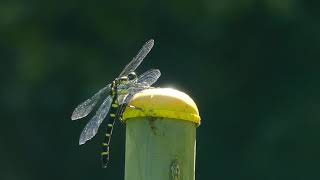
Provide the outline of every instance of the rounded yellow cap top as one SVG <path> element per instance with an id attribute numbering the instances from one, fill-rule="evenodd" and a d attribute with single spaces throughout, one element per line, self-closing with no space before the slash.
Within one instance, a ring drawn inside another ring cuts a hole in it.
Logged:
<path id="1" fill-rule="evenodd" d="M 175 119 L 180 120 L 185 120 L 193 122 L 200 126 L 200 118 L 198 109 L 194 101 L 186 94 L 177 90 L 169 88 L 150 88 L 152 89 L 147 89 L 140 92 L 135 95 L 131 100 L 123 114 L 123 120 L 125 121 L 131 118 L 142 117 L 162 117 Z"/>

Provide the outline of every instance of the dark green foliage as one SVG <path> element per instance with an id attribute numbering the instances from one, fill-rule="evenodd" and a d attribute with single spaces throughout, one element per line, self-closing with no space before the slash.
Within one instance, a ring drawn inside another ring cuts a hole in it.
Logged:
<path id="1" fill-rule="evenodd" d="M 0 179 L 5 180 L 17 179 L 21 180 L 100 179 L 124 179 L 124 145 L 125 129 L 119 125 L 115 127 L 111 148 L 111 160 L 109 168 L 101 169 L 99 155 L 103 132 L 83 146 L 78 146 L 79 135 L 88 119 L 80 122 L 71 122 L 70 117 L 75 106 L 90 96 L 119 74 L 122 68 L 148 39 L 155 38 L 155 46 L 137 73 L 141 73 L 150 68 L 161 68 L 162 76 L 157 85 L 175 87 L 189 94 L 197 102 L 203 121 L 198 129 L 197 180 L 215 179 L 234 180 L 278 179 L 282 180 L 319 179 L 320 145 L 320 89 L 319 52 L 320 44 L 319 3 L 309 3 L 301 0 L 289 1 L 285 0 L 271 1 L 204 0 L 200 1 L 78 1 L 25 1 L 13 0 L 6 2 L 0 2 L 0 71 L 1 83 L 0 94 L 1 98 L 0 165 Z"/>

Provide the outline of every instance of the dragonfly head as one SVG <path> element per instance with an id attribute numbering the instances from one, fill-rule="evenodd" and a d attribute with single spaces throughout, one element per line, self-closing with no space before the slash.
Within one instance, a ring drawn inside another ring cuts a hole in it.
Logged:
<path id="1" fill-rule="evenodd" d="M 118 86 L 119 85 L 121 84 L 125 84 L 129 83 L 129 81 L 135 80 L 137 77 L 137 75 L 133 72 L 130 73 L 126 76 L 119 77 L 116 82 Z"/>
<path id="2" fill-rule="evenodd" d="M 137 78 L 137 76 L 135 72 L 130 72 L 127 76 L 129 80 L 129 81 L 133 80 Z"/>

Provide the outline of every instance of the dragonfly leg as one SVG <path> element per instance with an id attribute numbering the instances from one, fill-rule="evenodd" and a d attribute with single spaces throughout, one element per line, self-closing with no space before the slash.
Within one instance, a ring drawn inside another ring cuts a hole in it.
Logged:
<path id="1" fill-rule="evenodd" d="M 117 116 L 120 122 L 123 123 L 123 121 L 122 117 L 123 113 L 125 110 L 127 106 L 127 103 L 123 103 L 125 104 L 122 104 L 119 108 L 117 112 Z"/>
<path id="2" fill-rule="evenodd" d="M 117 115 L 117 116 L 120 121 L 120 122 L 124 123 L 123 122 L 122 116 L 126 108 L 128 107 L 139 110 L 143 112 L 144 112 L 143 108 L 142 108 L 135 106 L 131 105 L 127 105 L 127 103 L 125 103 L 121 105 L 118 110 Z"/>
<path id="3" fill-rule="evenodd" d="M 130 105 L 128 107 L 138 110 L 139 110 L 143 112 L 144 112 L 144 109 L 136 106 Z"/>

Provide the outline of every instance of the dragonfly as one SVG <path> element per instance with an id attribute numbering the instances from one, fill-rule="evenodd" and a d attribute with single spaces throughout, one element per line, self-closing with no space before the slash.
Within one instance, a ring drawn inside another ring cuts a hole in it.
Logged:
<path id="1" fill-rule="evenodd" d="M 138 76 L 134 72 L 151 50 L 154 44 L 154 40 L 151 39 L 146 42 L 136 55 L 124 68 L 118 77 L 101 89 L 91 97 L 77 106 L 74 110 L 71 117 L 72 120 L 77 120 L 86 117 L 103 98 L 105 97 L 95 114 L 86 125 L 80 134 L 79 145 L 85 144 L 89 140 L 93 138 L 97 133 L 100 126 L 105 119 L 107 119 L 107 125 L 105 129 L 105 135 L 102 144 L 101 160 L 103 168 L 106 168 L 109 161 L 109 149 L 113 128 L 117 119 L 121 121 L 122 119 L 122 114 L 133 96 L 137 93 L 145 89 L 152 88 L 151 86 L 156 82 L 161 75 L 160 69 L 151 69 Z"/>

